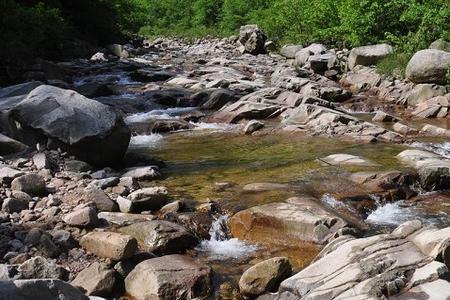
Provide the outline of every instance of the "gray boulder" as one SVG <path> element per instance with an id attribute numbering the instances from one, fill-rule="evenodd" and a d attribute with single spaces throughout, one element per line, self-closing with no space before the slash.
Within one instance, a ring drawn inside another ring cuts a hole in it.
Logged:
<path id="1" fill-rule="evenodd" d="M 427 83 L 446 84 L 447 80 L 446 76 L 448 71 L 450 67 L 450 53 L 444 51 L 432 49 L 427 49 L 419 51 L 412 57 L 407 66 L 405 72 L 406 78 L 415 83 Z"/>
<path id="2" fill-rule="evenodd" d="M 265 45 L 267 38 L 261 29 L 256 25 L 245 25 L 240 27 L 239 43 L 242 45 L 243 53 L 249 53 L 254 55 L 261 54 L 265 53 Z"/>
<path id="3" fill-rule="evenodd" d="M 294 59 L 297 52 L 298 52 L 303 49 L 303 46 L 301 45 L 284 45 L 280 50 L 280 54 L 285 57 L 289 59 Z"/>
<path id="4" fill-rule="evenodd" d="M 42 195 L 46 193 L 46 184 L 44 179 L 41 175 L 30 173 L 32 174 L 26 174 L 14 179 L 11 184 L 12 190 L 25 192 L 30 195 L 37 196 Z"/>
<path id="5" fill-rule="evenodd" d="M 109 268 L 104 264 L 94 262 L 88 267 L 82 270 L 71 283 L 71 284 L 84 290 L 86 295 L 104 296 L 108 296 L 112 291 L 116 281 L 115 271 Z"/>
<path id="6" fill-rule="evenodd" d="M 30 259 L 21 264 L 18 268 L 18 270 L 22 279 L 57 279 L 66 280 L 68 279 L 69 271 L 63 267 L 52 262 L 42 257 L 38 256 Z"/>
<path id="7" fill-rule="evenodd" d="M 369 66 L 374 65 L 380 60 L 393 53 L 393 47 L 387 44 L 379 44 L 377 45 L 373 45 L 365 46 L 354 48 L 350 51 L 350 54 L 348 60 L 348 65 L 351 70 L 357 65 Z"/>
<path id="8" fill-rule="evenodd" d="M 133 271 L 125 278 L 125 287 L 128 294 L 137 300 L 147 300 L 151 299 L 158 300 L 181 300 L 202 299 L 208 296 L 211 292 L 212 274 L 210 267 L 198 263 L 189 257 L 180 255 L 169 255 L 161 257 L 155 258 L 144 261 L 137 265 Z"/>
<path id="9" fill-rule="evenodd" d="M 448 52 L 450 52 L 450 42 L 446 41 L 442 39 L 439 39 L 430 44 L 429 49 L 433 49 L 440 50 Z"/>
<path id="10" fill-rule="evenodd" d="M 25 99 L 13 108 L 12 117 L 21 124 L 25 142 L 32 145 L 38 142 L 46 142 L 50 148 L 62 148 L 81 159 L 95 165 L 114 165 L 120 163 L 127 149 L 131 135 L 130 131 L 121 118 L 113 109 L 96 101 L 87 98 L 73 91 L 46 85 L 42 85 L 33 90 Z"/>
<path id="11" fill-rule="evenodd" d="M 318 55 L 325 54 L 327 50 L 327 49 L 324 45 L 320 44 L 311 44 L 310 46 L 306 47 L 299 51 L 295 53 L 295 61 L 294 65 L 297 67 L 303 67 L 308 62 L 310 57 L 314 55 Z"/>

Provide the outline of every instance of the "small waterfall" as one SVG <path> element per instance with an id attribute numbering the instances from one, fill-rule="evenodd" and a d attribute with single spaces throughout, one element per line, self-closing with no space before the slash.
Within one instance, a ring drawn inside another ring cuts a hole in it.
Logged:
<path id="1" fill-rule="evenodd" d="M 209 231 L 210 239 L 202 241 L 197 249 L 198 251 L 207 253 L 210 258 L 215 260 L 238 259 L 246 258 L 258 248 L 254 245 L 250 245 L 236 238 L 232 238 L 230 237 L 227 225 L 228 217 L 227 215 L 221 215 L 214 220 Z"/>

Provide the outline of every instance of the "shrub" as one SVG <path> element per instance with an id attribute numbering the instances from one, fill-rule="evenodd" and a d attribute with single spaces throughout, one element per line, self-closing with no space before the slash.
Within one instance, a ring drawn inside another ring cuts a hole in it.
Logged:
<path id="1" fill-rule="evenodd" d="M 394 52 L 394 53 L 386 57 L 378 62 L 376 66 L 377 70 L 380 74 L 388 75 L 405 76 L 405 71 L 406 67 L 412 56 L 412 55 L 408 53 L 404 53 Z"/>

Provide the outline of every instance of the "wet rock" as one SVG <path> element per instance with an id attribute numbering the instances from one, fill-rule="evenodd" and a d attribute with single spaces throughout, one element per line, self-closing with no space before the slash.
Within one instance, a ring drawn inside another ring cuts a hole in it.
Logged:
<path id="1" fill-rule="evenodd" d="M 76 87 L 75 90 L 82 95 L 89 98 L 103 97 L 112 95 L 114 92 L 108 85 L 100 83 L 92 82 L 90 82 Z"/>
<path id="2" fill-rule="evenodd" d="M 0 300 L 30 300 L 43 299 L 47 300 L 54 299 L 87 300 L 89 299 L 78 289 L 67 283 L 60 280 L 50 279 L 32 279 L 28 280 L 24 280 L 4 281 L 0 282 L 0 289 L 2 292 L 0 295 Z"/>
<path id="3" fill-rule="evenodd" d="M 237 213 L 230 220 L 230 228 L 233 236 L 242 239 L 259 242 L 267 241 L 268 238 L 273 239 L 282 236 L 285 243 L 288 239 L 290 243 L 298 243 L 304 241 L 309 241 L 321 244 L 325 243 L 332 236 L 339 230 L 347 226 L 346 222 L 332 213 L 325 210 L 315 198 L 304 196 L 304 197 L 289 198 L 286 202 L 277 202 L 253 207 Z"/>
<path id="4" fill-rule="evenodd" d="M 105 220 L 110 224 L 121 226 L 132 225 L 130 224 L 141 222 L 154 220 L 156 217 L 152 215 L 138 214 L 123 213 L 115 212 L 100 212 L 98 215 L 98 219 L 103 220 Z"/>
<path id="5" fill-rule="evenodd" d="M 244 128 L 244 134 L 249 135 L 250 135 L 255 132 L 263 128 L 265 124 L 262 122 L 255 120 L 251 120 L 253 121 L 249 121 Z"/>
<path id="6" fill-rule="evenodd" d="M 76 207 L 73 212 L 66 214 L 63 219 L 65 223 L 72 226 L 81 227 L 86 227 L 94 225 L 98 222 L 97 213 L 95 208 L 91 206 L 81 205 L 77 207 Z"/>
<path id="7" fill-rule="evenodd" d="M 358 47 L 351 50 L 348 60 L 349 69 L 353 69 L 357 65 L 369 66 L 374 65 L 379 61 L 384 58 L 393 53 L 393 47 L 387 44 L 377 44 L 379 45 L 374 45 Z"/>
<path id="8" fill-rule="evenodd" d="M 71 283 L 72 285 L 80 288 L 85 291 L 85 295 L 109 296 L 114 288 L 116 281 L 115 274 L 116 272 L 105 265 L 97 262 L 94 262 L 88 267 L 82 270 Z"/>
<path id="9" fill-rule="evenodd" d="M 147 260 L 137 265 L 135 269 L 125 278 L 125 285 L 127 293 L 138 300 L 155 299 L 165 300 L 180 299 L 193 299 L 206 297 L 210 294 L 212 286 L 212 272 L 210 268 L 196 262 L 191 258 L 179 255 L 170 255 Z"/>
<path id="10" fill-rule="evenodd" d="M 24 144 L 14 139 L 8 137 L 0 133 L 0 155 L 7 155 L 20 152 L 26 150 L 28 147 Z M 0 127 L 1 129 L 1 125 L 0 123 Z"/>
<path id="11" fill-rule="evenodd" d="M 11 190 L 21 191 L 34 196 L 38 196 L 43 195 L 47 192 L 46 189 L 46 185 L 45 181 L 43 177 L 37 174 L 28 174 L 15 178 L 11 183 Z"/>
<path id="12" fill-rule="evenodd" d="M 243 191 L 248 192 L 261 192 L 277 190 L 285 190 L 289 188 L 289 184 L 273 183 L 250 183 L 252 184 L 248 184 L 243 187 Z"/>
<path id="13" fill-rule="evenodd" d="M 254 297 L 267 292 L 276 292 L 280 283 L 291 275 L 292 269 L 288 259 L 284 257 L 276 257 L 259 263 L 246 270 L 239 281 L 240 292 L 247 296 Z"/>
<path id="14" fill-rule="evenodd" d="M 124 48 L 122 45 L 118 44 L 111 44 L 107 46 L 108 50 L 113 54 L 119 58 L 128 58 L 129 54 L 128 53 Z"/>
<path id="15" fill-rule="evenodd" d="M 155 166 L 147 166 L 145 167 L 137 167 L 126 169 L 122 175 L 122 177 L 129 177 L 134 178 L 138 180 L 152 180 L 157 178 L 160 177 L 159 167 Z"/>
<path id="16" fill-rule="evenodd" d="M 49 148 L 63 148 L 84 161 L 97 165 L 114 165 L 121 161 L 128 146 L 131 134 L 120 116 L 111 108 L 96 101 L 87 98 L 73 91 L 65 90 L 51 86 L 44 85 L 38 87 L 31 92 L 24 101 L 14 107 L 12 112 L 15 120 L 21 124 L 24 132 L 28 136 L 27 144 L 32 144 L 47 139 Z M 69 123 L 71 130 L 66 130 Z"/>
<path id="17" fill-rule="evenodd" d="M 249 53 L 254 55 L 261 54 L 265 53 L 265 45 L 267 38 L 260 28 L 256 25 L 246 25 L 240 27 L 239 42 L 243 48 L 243 52 L 242 50 L 241 53 Z"/>
<path id="18" fill-rule="evenodd" d="M 21 264 L 18 268 L 20 275 L 21 279 L 57 279 L 66 280 L 68 279 L 69 271 L 63 267 L 52 262 L 42 257 L 38 256 L 30 259 Z"/>
<path id="19" fill-rule="evenodd" d="M 135 239 L 128 235 L 112 232 L 90 232 L 82 237 L 80 241 L 80 245 L 85 249 L 90 252 L 100 257 L 107 258 L 114 260 L 121 260 L 126 259 L 132 256 L 135 252 L 137 248 L 137 243 Z"/>
<path id="20" fill-rule="evenodd" d="M 298 273 L 282 282 L 280 286 L 280 292 L 290 292 L 303 299 L 348 299 L 359 298 L 363 299 L 387 297 L 389 299 L 400 292 L 406 292 L 413 286 L 419 284 L 409 276 L 418 269 L 431 262 L 438 257 L 440 251 L 447 248 L 450 235 L 450 228 L 439 230 L 435 228 L 422 228 L 422 224 L 418 221 L 412 221 L 401 225 L 390 234 L 384 234 L 358 239 L 347 236 L 342 236 L 326 246 L 319 255 L 315 262 Z M 440 279 L 432 276 L 425 281 L 432 282 Z M 424 298 L 430 298 L 425 293 Z"/>
<path id="21" fill-rule="evenodd" d="M 378 166 L 380 165 L 376 163 L 371 161 L 366 158 L 365 158 L 358 156 L 346 154 L 334 154 L 320 159 L 321 162 L 325 162 L 327 164 L 335 166 L 346 166 L 344 165 L 353 166 L 362 166 L 371 167 Z"/>
<path id="22" fill-rule="evenodd" d="M 136 223 L 119 229 L 120 232 L 127 234 L 135 238 L 138 242 L 140 247 L 146 250 L 154 253 L 158 255 L 164 254 L 179 253 L 184 251 L 197 243 L 197 239 L 183 227 L 177 224 L 166 221 L 149 221 L 147 222 Z"/>
<path id="23" fill-rule="evenodd" d="M 444 51 L 432 49 L 423 50 L 416 52 L 409 62 L 406 68 L 405 74 L 406 78 L 415 83 L 428 83 L 445 84 L 447 80 L 446 79 L 446 75 L 450 66 L 450 53 Z"/>
<path id="24" fill-rule="evenodd" d="M 294 59 L 297 52 L 298 52 L 303 49 L 303 46 L 301 45 L 284 45 L 280 50 L 280 54 L 285 57 L 289 59 Z"/>

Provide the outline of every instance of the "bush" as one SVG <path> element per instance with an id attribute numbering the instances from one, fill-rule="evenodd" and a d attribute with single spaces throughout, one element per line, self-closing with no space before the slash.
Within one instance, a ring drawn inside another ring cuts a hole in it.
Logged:
<path id="1" fill-rule="evenodd" d="M 394 53 L 386 57 L 378 62 L 376 66 L 377 70 L 380 74 L 388 75 L 405 76 L 406 67 L 412 56 L 412 54 L 408 53 L 404 53 L 394 52 Z"/>

